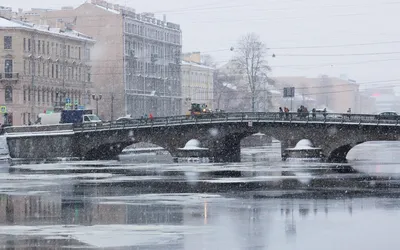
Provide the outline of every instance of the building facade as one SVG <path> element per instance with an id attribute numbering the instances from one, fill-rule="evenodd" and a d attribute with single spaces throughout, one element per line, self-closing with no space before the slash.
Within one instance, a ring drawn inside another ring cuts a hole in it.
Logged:
<path id="1" fill-rule="evenodd" d="M 129 114 L 136 117 L 151 113 L 155 116 L 164 116 L 180 114 L 181 106 L 181 84 L 180 80 L 181 54 L 182 43 L 180 26 L 176 24 L 162 20 L 156 19 L 152 13 L 136 13 L 134 9 L 110 3 L 100 0 L 93 0 L 75 8 L 63 8 L 59 10 L 38 10 L 27 12 L 20 11 L 15 14 L 18 18 L 38 23 L 42 23 L 59 26 L 66 22 L 71 24 L 74 29 L 94 37 L 96 43 L 93 53 L 92 73 L 96 94 L 101 94 L 102 98 L 99 102 L 99 113 L 102 119 L 113 119 Z"/>
<path id="2" fill-rule="evenodd" d="M 184 55 L 181 68 L 182 92 L 183 101 L 182 104 L 182 113 L 184 114 L 190 109 L 191 103 L 195 103 L 206 104 L 209 109 L 213 109 L 214 93 L 213 77 L 215 68 L 200 64 L 200 53 L 190 53 Z"/>
<path id="3" fill-rule="evenodd" d="M 28 124 L 36 121 L 38 114 L 50 110 L 65 107 L 66 102 L 87 108 L 91 108 L 91 99 L 92 87 L 90 59 L 90 51 L 95 42 L 92 38 L 67 28 L 52 28 L 46 25 L 37 25 L 11 19 L 11 9 L 3 7 L 0 17 L 0 87 L 1 91 L 0 98 L 0 111 L 3 117 L 1 122 L 16 125 Z"/>

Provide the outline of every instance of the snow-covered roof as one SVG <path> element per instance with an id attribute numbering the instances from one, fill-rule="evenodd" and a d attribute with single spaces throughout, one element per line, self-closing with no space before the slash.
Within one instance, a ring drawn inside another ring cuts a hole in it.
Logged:
<path id="1" fill-rule="evenodd" d="M 228 88 L 232 90 L 236 90 L 235 91 L 237 90 L 237 86 L 234 85 L 230 83 L 225 82 L 221 84 L 223 85 L 223 86 Z"/>
<path id="2" fill-rule="evenodd" d="M 116 9 L 108 8 L 95 4 L 92 5 L 95 5 L 97 7 L 110 12 L 116 14 L 120 14 L 120 11 L 114 10 Z"/>
<path id="3" fill-rule="evenodd" d="M 271 90 L 267 90 L 272 94 L 275 94 L 280 95 L 281 93 L 282 92 L 274 89 L 269 89 Z"/>
<path id="4" fill-rule="evenodd" d="M 0 17 L 0 28 L 9 28 L 24 27 L 24 26 L 20 24 L 7 19 L 3 18 Z"/>
<path id="5" fill-rule="evenodd" d="M 74 39 L 94 42 L 93 38 L 77 31 L 68 29 L 63 30 L 59 28 L 52 28 L 46 25 L 38 25 L 31 23 L 24 22 L 12 19 L 10 20 L 0 17 L 0 29 L 6 29 L 10 28 L 19 29 L 23 29 L 33 31 L 37 31 L 45 33 L 49 33 L 53 35 L 67 37 Z"/>
<path id="6" fill-rule="evenodd" d="M 207 69 L 214 70 L 214 68 L 209 66 L 203 65 L 198 63 L 185 61 L 183 61 L 181 62 L 182 66 L 184 65 L 198 67 L 198 68 L 202 68 Z"/>

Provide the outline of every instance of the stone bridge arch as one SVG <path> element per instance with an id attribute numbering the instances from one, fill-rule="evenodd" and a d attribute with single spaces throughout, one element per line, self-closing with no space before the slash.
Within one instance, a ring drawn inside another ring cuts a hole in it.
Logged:
<path id="1" fill-rule="evenodd" d="M 220 158 L 220 161 L 240 161 L 240 142 L 243 138 L 259 132 L 275 138 L 281 141 L 282 149 L 294 146 L 300 139 L 310 139 L 316 147 L 321 147 L 324 155 L 328 161 L 344 161 L 347 154 L 353 147 L 363 142 L 378 140 L 398 140 L 400 127 L 363 126 L 358 124 L 293 123 L 267 122 L 255 122 L 251 124 L 247 122 L 220 122 L 222 123 L 182 124 L 170 126 L 145 127 L 111 130 L 84 132 L 76 134 L 76 149 L 76 154 L 87 159 L 107 159 L 118 156 L 124 148 L 134 143 L 142 141 L 152 143 L 166 149 L 172 156 L 191 139 L 198 139 L 203 146 L 209 148 L 211 157 Z"/>

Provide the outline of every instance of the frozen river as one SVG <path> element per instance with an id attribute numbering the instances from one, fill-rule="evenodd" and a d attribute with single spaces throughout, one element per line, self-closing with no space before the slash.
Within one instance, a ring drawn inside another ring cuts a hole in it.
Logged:
<path id="1" fill-rule="evenodd" d="M 357 146 L 349 154 L 350 164 L 342 165 L 280 161 L 279 143 L 267 147 L 242 149 L 242 162 L 233 164 L 172 163 L 172 157 L 155 153 L 123 155 L 119 161 L 79 162 L 66 162 L 47 164 L 29 164 L 12 166 L 8 172 L 0 174 L 0 249 L 52 249 L 65 247 L 75 249 L 241 249 L 251 250 L 272 249 L 364 249 L 399 249 L 400 241 L 397 236 L 399 225 L 397 219 L 400 215 L 400 143 L 382 143 L 372 142 Z"/>

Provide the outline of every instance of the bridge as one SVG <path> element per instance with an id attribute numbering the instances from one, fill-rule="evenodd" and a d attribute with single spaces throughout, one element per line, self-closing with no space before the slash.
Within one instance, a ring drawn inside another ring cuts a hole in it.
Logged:
<path id="1" fill-rule="evenodd" d="M 324 116 L 320 114 L 314 118 L 310 115 L 306 117 L 299 117 L 297 113 L 253 112 L 243 112 L 241 113 L 222 113 L 193 117 L 182 116 L 164 117 L 142 120 L 134 120 L 130 123 L 107 122 L 97 126 L 90 124 L 75 125 L 69 124 L 50 126 L 35 126 L 13 127 L 6 128 L 6 135 L 11 157 L 29 159 L 72 158 L 92 160 L 97 159 L 112 159 L 122 152 L 125 147 L 141 141 L 153 143 L 164 148 L 170 152 L 172 156 L 177 155 L 178 149 L 182 147 L 191 139 L 198 139 L 204 147 L 208 148 L 209 156 L 219 162 L 240 162 L 240 140 L 255 133 L 262 133 L 275 138 L 282 143 L 282 152 L 285 148 L 292 147 L 301 139 L 310 139 L 316 147 L 320 147 L 326 160 L 332 162 L 341 162 L 346 160 L 346 156 L 352 147 L 367 141 L 391 141 L 399 139 L 400 131 L 399 118 L 391 119 L 381 119 L 375 115 L 353 114 L 333 114 L 329 113 Z"/>

